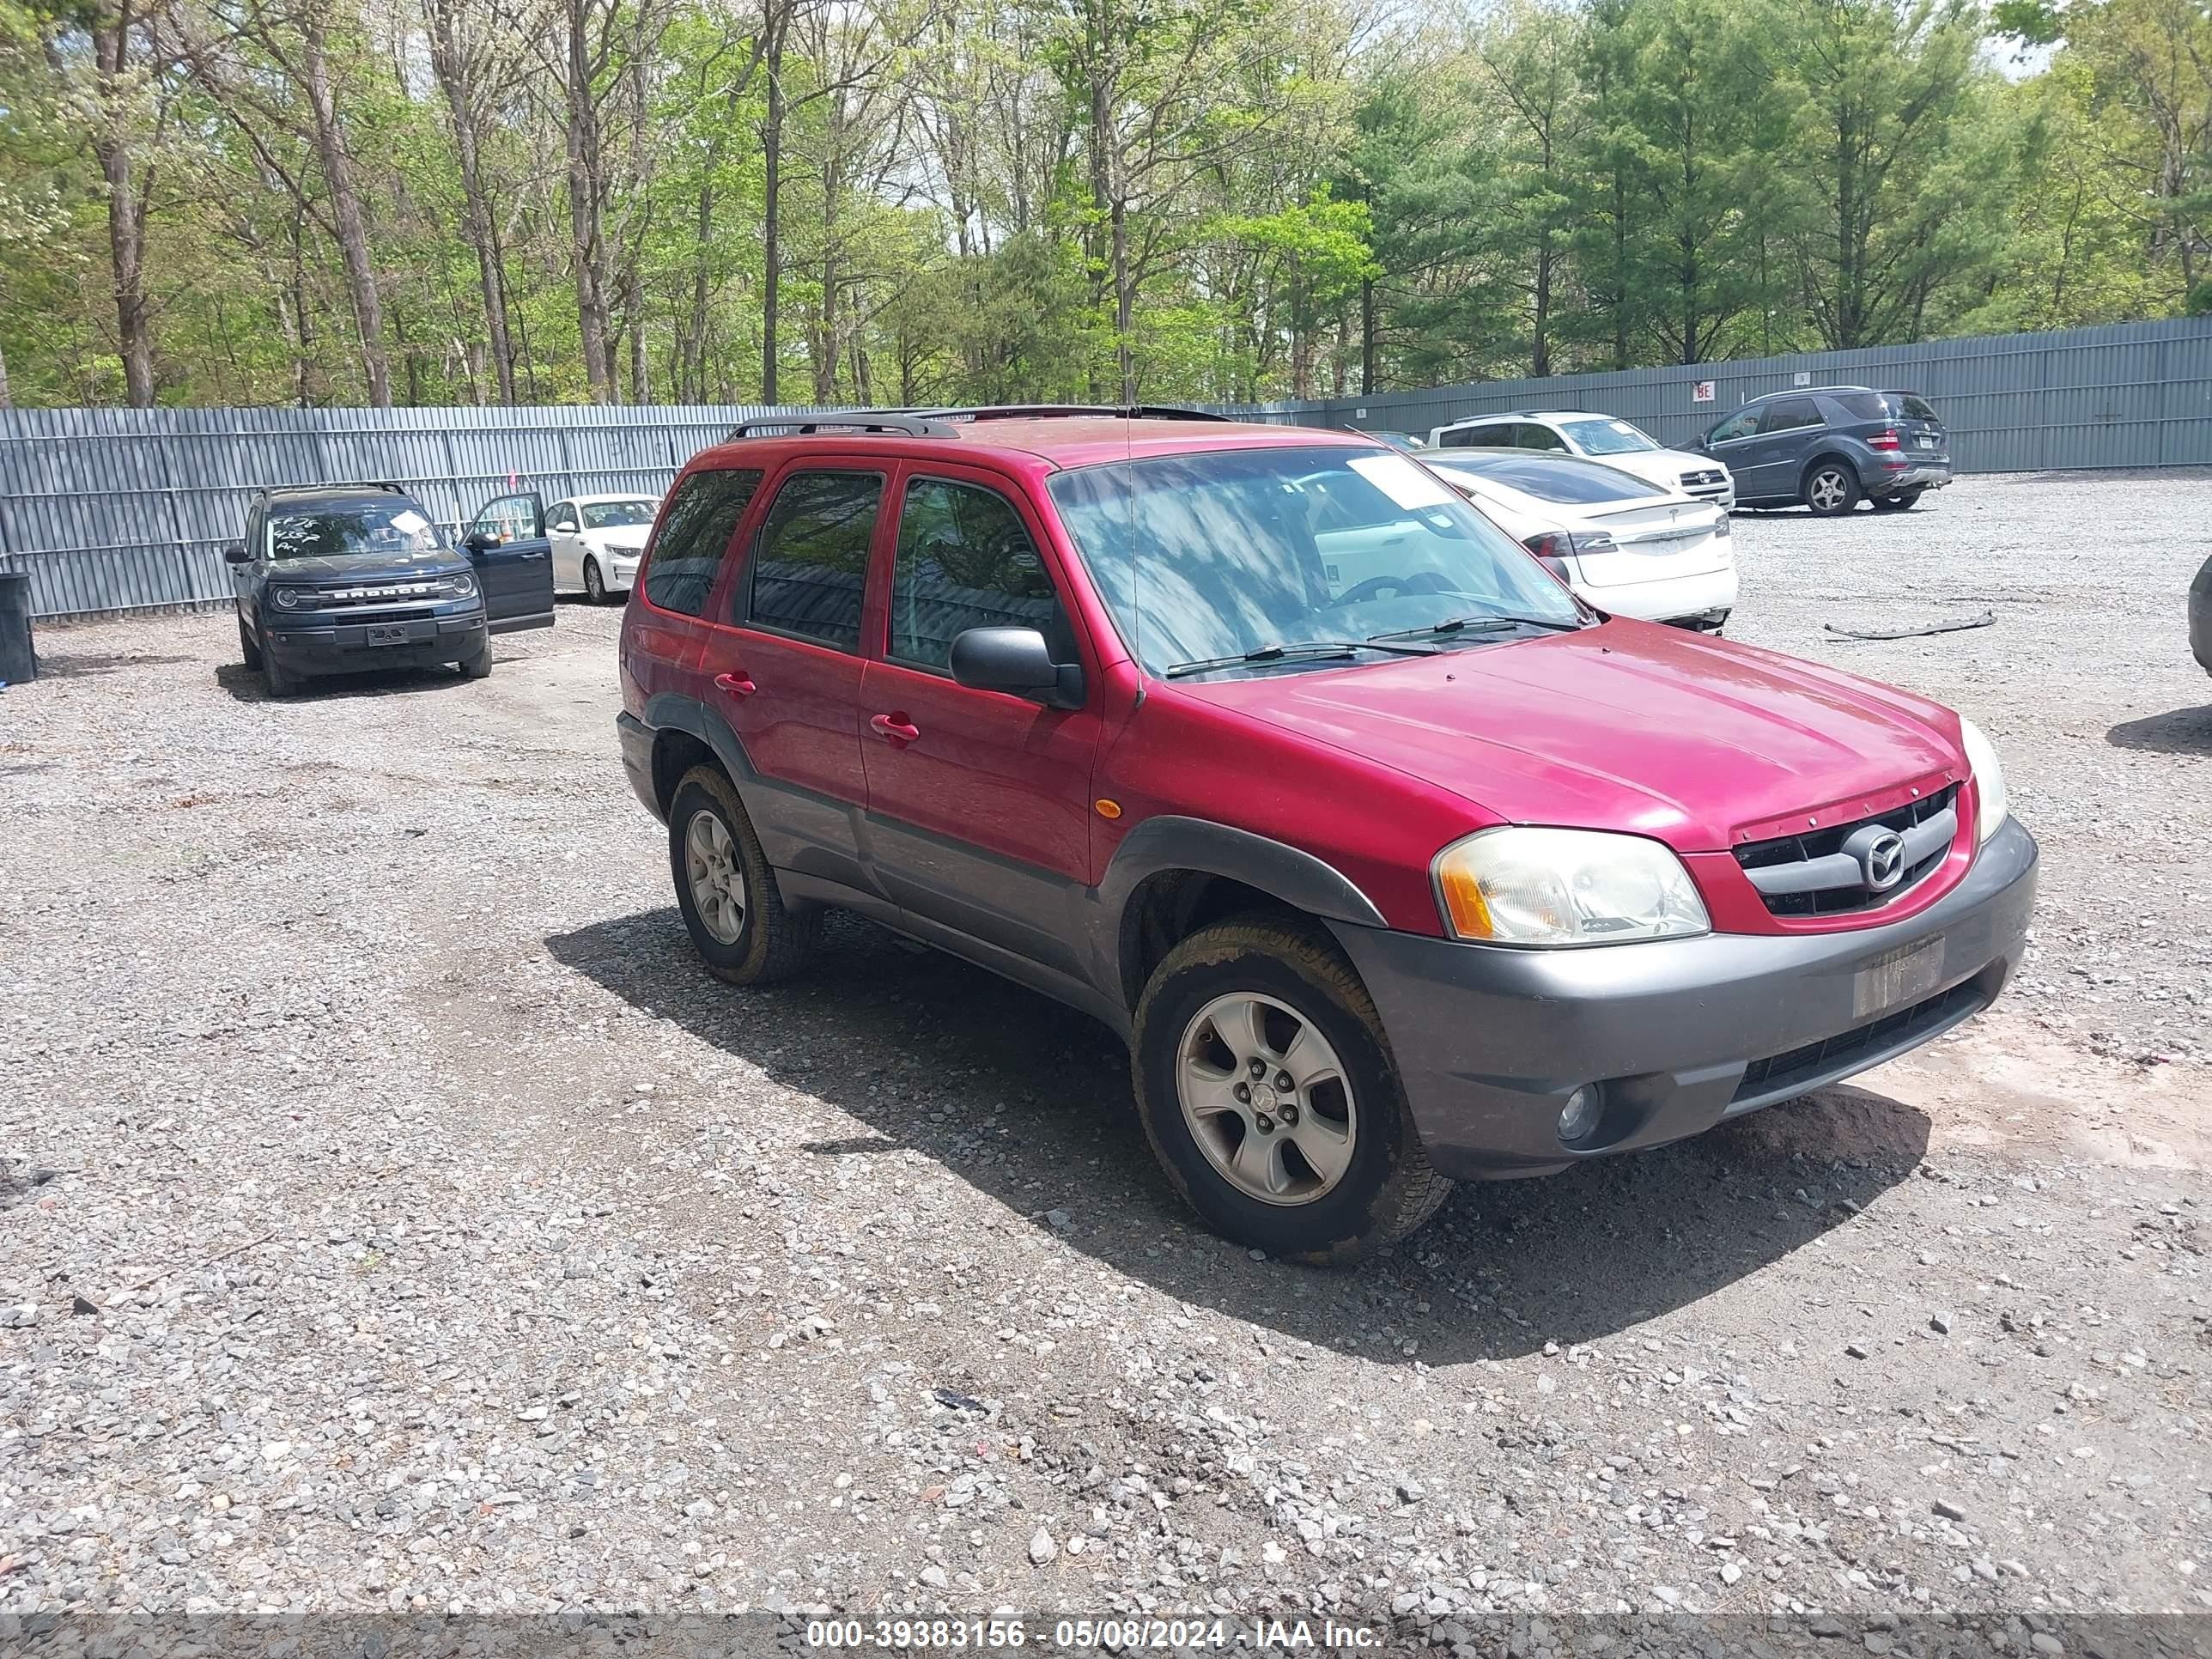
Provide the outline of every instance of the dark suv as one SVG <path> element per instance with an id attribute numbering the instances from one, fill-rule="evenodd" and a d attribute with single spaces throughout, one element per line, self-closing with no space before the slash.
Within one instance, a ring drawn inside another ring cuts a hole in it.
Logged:
<path id="1" fill-rule="evenodd" d="M 307 676 L 455 664 L 471 678 L 491 672 L 488 634 L 550 623 L 552 609 L 550 559 L 495 544 L 457 551 L 413 495 L 395 483 L 311 485 L 268 490 L 256 496 L 241 543 L 225 550 L 235 569 L 240 650 L 246 667 L 259 671 L 272 697 L 289 695 Z"/>
<path id="2" fill-rule="evenodd" d="M 1249 1244 L 1315 1261 L 1349 1261 L 1419 1224 L 1456 1178 L 1529 1175 L 1685 1136 L 1877 1064 L 1972 1016 L 1996 997 L 2022 950 L 2035 888 L 2035 842 L 2008 815 L 1996 752 L 1970 722 L 1924 698 L 1766 651 L 1595 611 L 1419 461 L 1357 434 L 1203 420 L 971 411 L 758 422 L 689 463 L 664 503 L 622 627 L 620 745 L 635 793 L 665 823 L 676 901 L 700 957 L 732 983 L 768 981 L 805 961 L 824 906 L 855 910 L 1094 1015 L 1129 1041 L 1140 1119 L 1169 1176 L 1213 1227 Z M 1068 1080 L 1106 1109 L 1107 1079 Z"/>
<path id="3" fill-rule="evenodd" d="M 1931 406 L 1915 393 L 1847 386 L 1832 386 L 1765 394 L 1709 429 L 1692 447 L 1725 464 L 1735 479 L 1737 504 L 1759 507 L 1803 504 L 1820 517 L 1850 513 L 1864 498 L 1883 509 L 1910 509 L 1928 489 L 1946 487 L 1952 477 L 1947 432 Z"/>

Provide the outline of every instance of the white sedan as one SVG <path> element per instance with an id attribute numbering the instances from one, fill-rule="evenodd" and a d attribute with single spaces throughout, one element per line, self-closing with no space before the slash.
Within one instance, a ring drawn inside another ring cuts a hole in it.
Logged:
<path id="1" fill-rule="evenodd" d="M 659 507 L 659 500 L 649 496 L 611 494 L 576 495 L 557 502 L 548 509 L 546 520 L 556 588 L 582 590 L 594 605 L 628 592 Z"/>
<path id="2" fill-rule="evenodd" d="M 1533 552 L 1577 593 L 1595 607 L 1613 614 L 1718 632 L 1737 600 L 1738 580 L 1727 510 L 1595 461 L 1521 451 L 1462 448 L 1424 453 L 1420 459 Z"/>

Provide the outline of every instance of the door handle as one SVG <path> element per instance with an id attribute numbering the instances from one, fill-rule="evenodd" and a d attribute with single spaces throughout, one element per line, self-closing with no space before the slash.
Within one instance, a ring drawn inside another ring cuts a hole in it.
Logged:
<path id="1" fill-rule="evenodd" d="M 870 725 L 875 733 L 887 741 L 902 744 L 913 742 L 921 736 L 919 728 L 904 720 L 902 716 L 879 714 L 871 718 Z"/>
<path id="2" fill-rule="evenodd" d="M 748 676 L 741 672 L 719 674 L 714 682 L 717 688 L 732 696 L 742 697 L 752 695 L 757 689 L 754 681 Z"/>

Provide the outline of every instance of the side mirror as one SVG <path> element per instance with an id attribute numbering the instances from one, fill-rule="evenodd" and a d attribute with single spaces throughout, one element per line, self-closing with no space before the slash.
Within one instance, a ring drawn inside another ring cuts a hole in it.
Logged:
<path id="1" fill-rule="evenodd" d="M 486 553 L 496 550 L 501 544 L 498 538 L 492 532 L 480 531 L 472 532 L 465 538 L 463 545 L 467 551 L 473 553 Z"/>
<path id="2" fill-rule="evenodd" d="M 1032 628 L 984 627 L 965 629 L 953 639 L 950 654 L 950 669 L 956 683 L 970 688 L 1001 691 L 1061 708 L 1080 708 L 1085 692 L 1080 665 L 1054 663 L 1042 633 Z"/>
<path id="3" fill-rule="evenodd" d="M 235 566 L 246 564 L 252 562 L 246 550 L 241 544 L 233 544 L 225 548 L 223 556 L 227 563 Z"/>

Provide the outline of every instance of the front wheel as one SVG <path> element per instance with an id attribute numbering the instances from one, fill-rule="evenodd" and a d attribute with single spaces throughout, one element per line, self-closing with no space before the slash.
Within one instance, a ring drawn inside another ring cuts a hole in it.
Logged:
<path id="1" fill-rule="evenodd" d="M 467 679 L 478 680 L 488 678 L 492 672 L 493 661 L 489 641 L 471 656 L 459 659 L 459 667 L 463 676 Z"/>
<path id="2" fill-rule="evenodd" d="M 1807 504 L 1816 516 L 1837 516 L 1850 513 L 1859 501 L 1862 494 L 1856 473 L 1848 466 L 1837 461 L 1825 461 L 1815 466 L 1807 477 L 1803 494 Z"/>
<path id="3" fill-rule="evenodd" d="M 258 653 L 260 671 L 267 696 L 273 699 L 283 699 L 291 696 L 300 689 L 300 678 L 283 669 L 264 638 L 260 641 Z"/>
<path id="4" fill-rule="evenodd" d="M 1892 495 L 1875 498 L 1874 504 L 1878 510 L 1891 511 L 1908 510 L 1915 506 L 1924 492 L 1924 486 L 1905 490 Z"/>
<path id="5" fill-rule="evenodd" d="M 263 659 L 259 644 L 241 617 L 238 623 L 240 651 L 244 666 L 247 671 L 258 672 L 261 669 Z"/>
<path id="6" fill-rule="evenodd" d="M 594 559 L 586 557 L 583 569 L 584 586 L 587 601 L 593 605 L 602 605 L 607 603 L 608 594 L 600 569 Z"/>
<path id="7" fill-rule="evenodd" d="M 1357 975 L 1325 936 L 1301 926 L 1256 916 L 1204 928 L 1170 951 L 1147 985 L 1138 1007 L 1132 1060 L 1140 1115 L 1152 1150 L 1187 1200 L 1213 1229 L 1235 1241 L 1315 1265 L 1350 1265 L 1387 1248 L 1430 1218 L 1452 1185 L 1432 1170 L 1403 1097 L 1380 1018 Z"/>

